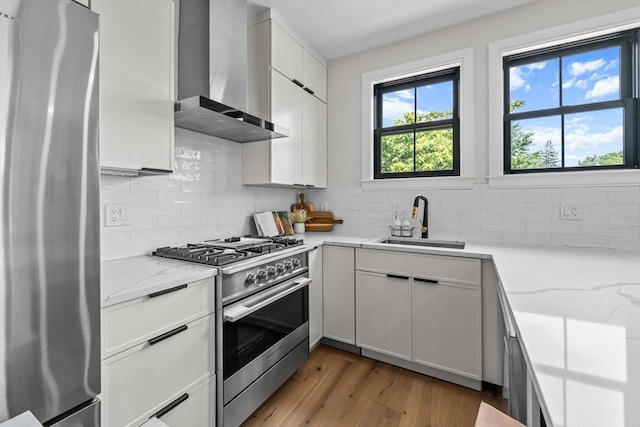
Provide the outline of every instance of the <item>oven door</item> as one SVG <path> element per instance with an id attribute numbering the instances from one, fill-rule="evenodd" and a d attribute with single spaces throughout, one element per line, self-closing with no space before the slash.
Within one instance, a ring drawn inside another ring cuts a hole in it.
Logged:
<path id="1" fill-rule="evenodd" d="M 308 297 L 308 287 L 312 280 L 307 277 L 300 276 L 244 299 L 223 308 L 223 357 L 224 401 L 225 405 L 262 375 L 308 337 L 309 330 Z"/>

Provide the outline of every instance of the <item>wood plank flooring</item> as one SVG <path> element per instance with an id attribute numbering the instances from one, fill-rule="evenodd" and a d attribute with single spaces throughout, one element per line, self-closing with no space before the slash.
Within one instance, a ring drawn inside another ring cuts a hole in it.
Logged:
<path id="1" fill-rule="evenodd" d="M 507 401 L 487 393 L 479 392 L 320 344 L 311 354 L 308 361 L 242 425 L 243 427 L 264 426 L 382 427 L 473 427 L 480 402 L 484 401 L 502 411 L 506 411 Z"/>

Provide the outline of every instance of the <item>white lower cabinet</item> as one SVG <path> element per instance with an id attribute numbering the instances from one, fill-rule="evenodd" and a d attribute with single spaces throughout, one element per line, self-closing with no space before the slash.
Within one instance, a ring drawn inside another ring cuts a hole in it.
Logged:
<path id="1" fill-rule="evenodd" d="M 480 287 L 475 288 L 443 282 L 435 283 L 421 282 L 414 279 L 413 300 L 414 331 L 413 335 L 414 349 L 413 360 L 417 362 L 434 368 L 481 380 L 481 336 Z"/>
<path id="2" fill-rule="evenodd" d="M 159 414 L 158 417 L 164 423 L 172 427 L 191 426 L 195 427 L 206 426 L 214 426 L 216 417 L 215 398 L 215 376 L 212 377 L 190 389 L 189 392 L 182 395 L 175 401 L 178 405 L 171 407 L 167 407 L 168 411 L 163 414 Z"/>
<path id="3" fill-rule="evenodd" d="M 355 344 L 355 275 L 354 247 L 345 247 L 324 245 L 323 250 L 323 282 L 324 336 L 334 340 L 349 344 Z"/>
<path id="4" fill-rule="evenodd" d="M 409 276 L 405 276 L 357 271 L 356 276 L 356 345 L 406 360 L 411 360 L 411 284 Z"/>
<path id="5" fill-rule="evenodd" d="M 211 278 L 181 285 L 132 300 L 105 307 L 101 311 L 102 359 L 101 363 L 102 405 L 101 415 L 103 427 L 139 426 L 155 415 L 170 426 L 211 427 L 215 425 L 215 326 L 214 303 L 215 279 Z"/>
<path id="6" fill-rule="evenodd" d="M 168 333 L 175 335 L 157 337 L 158 342 L 150 340 L 107 359 L 102 364 L 102 391 L 104 398 L 103 409 L 107 426 L 125 426 L 136 425 L 147 418 L 154 411 L 173 401 L 199 382 L 211 377 L 215 373 L 214 359 L 214 344 L 212 340 L 215 331 L 214 316 L 210 315 Z"/>
<path id="7" fill-rule="evenodd" d="M 315 347 L 319 342 L 323 335 L 323 246 L 318 246 L 308 252 L 309 270 L 309 276 L 312 281 L 309 288 L 309 342 L 310 348 Z"/>
<path id="8" fill-rule="evenodd" d="M 358 248 L 356 252 L 356 344 L 363 349 L 363 354 L 408 368 L 467 386 L 479 389 L 482 379 L 482 348 L 481 265 L 478 259 L 437 255 L 429 255 Z M 327 309 L 325 304 L 325 326 L 327 323 Z"/>

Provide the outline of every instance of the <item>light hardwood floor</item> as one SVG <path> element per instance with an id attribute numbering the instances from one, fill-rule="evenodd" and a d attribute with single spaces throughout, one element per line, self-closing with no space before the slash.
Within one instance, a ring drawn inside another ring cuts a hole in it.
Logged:
<path id="1" fill-rule="evenodd" d="M 506 412 L 507 401 L 487 393 L 472 390 L 320 344 L 311 354 L 308 361 L 242 425 L 243 427 L 262 426 L 284 426 L 299 427 L 304 426 L 349 427 L 353 426 L 372 427 L 414 426 L 437 427 L 473 427 L 480 402 L 483 401 Z"/>

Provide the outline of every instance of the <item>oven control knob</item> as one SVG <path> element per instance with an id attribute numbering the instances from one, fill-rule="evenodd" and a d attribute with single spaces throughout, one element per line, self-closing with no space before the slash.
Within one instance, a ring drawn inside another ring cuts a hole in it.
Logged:
<path id="1" fill-rule="evenodd" d="M 267 278 L 267 271 L 264 269 L 259 269 L 257 273 L 257 276 L 258 280 L 263 280 Z"/>
<path id="2" fill-rule="evenodd" d="M 257 277 L 255 273 L 249 272 L 251 273 L 248 273 L 245 279 L 245 283 L 248 285 L 252 285 L 257 283 Z"/>
<path id="3" fill-rule="evenodd" d="M 268 266 L 267 269 L 267 275 L 268 277 L 272 277 L 276 275 L 276 267 L 272 266 Z"/>
<path id="4" fill-rule="evenodd" d="M 292 270 L 293 268 L 293 264 L 290 260 L 286 260 L 285 262 L 284 260 L 284 267 L 286 271 Z"/>
<path id="5" fill-rule="evenodd" d="M 277 273 L 280 274 L 285 272 L 285 265 L 282 263 L 276 263 L 275 266 Z"/>
<path id="6" fill-rule="evenodd" d="M 300 267 L 301 263 L 299 259 L 297 258 L 292 258 L 291 261 L 294 268 L 296 268 Z"/>

